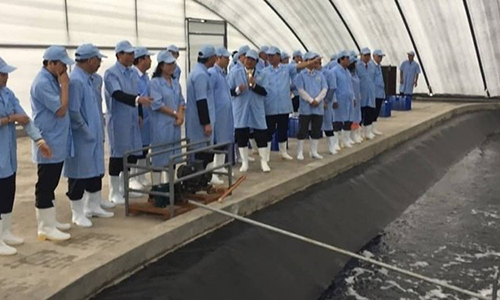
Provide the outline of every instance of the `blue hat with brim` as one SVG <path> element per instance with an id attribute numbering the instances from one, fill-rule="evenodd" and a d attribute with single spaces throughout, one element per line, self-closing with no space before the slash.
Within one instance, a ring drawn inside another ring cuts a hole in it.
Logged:
<path id="1" fill-rule="evenodd" d="M 333 54 L 330 56 L 330 60 L 333 61 L 337 60 L 337 54 Z"/>
<path id="2" fill-rule="evenodd" d="M 218 47 L 215 52 L 218 57 L 230 57 L 231 55 L 231 53 L 224 47 Z"/>
<path id="3" fill-rule="evenodd" d="M 362 55 L 366 55 L 371 54 L 371 50 L 369 48 L 365 47 L 366 48 L 362 48 L 360 52 Z"/>
<path id="4" fill-rule="evenodd" d="M 106 56 L 101 53 L 100 52 L 98 48 L 92 44 L 81 44 L 76 50 L 75 55 L 75 59 L 78 60 L 82 60 L 89 59 L 94 57 L 103 58 L 107 58 L 107 56 Z"/>
<path id="5" fill-rule="evenodd" d="M 0 56 L 0 73 L 7 74 L 12 72 L 18 68 L 8 65 Z"/>
<path id="6" fill-rule="evenodd" d="M 125 52 L 126 53 L 131 53 L 135 51 L 135 49 L 129 41 L 123 40 L 125 41 L 121 41 L 115 45 L 115 53 Z"/>
<path id="7" fill-rule="evenodd" d="M 157 58 L 158 63 L 162 63 L 163 62 L 169 64 L 171 64 L 175 62 L 176 60 L 174 56 L 167 50 L 163 50 L 158 53 Z"/>
<path id="8" fill-rule="evenodd" d="M 270 47 L 266 46 L 262 46 L 260 49 L 260 53 L 266 53 L 266 55 Z"/>
<path id="9" fill-rule="evenodd" d="M 292 56 L 293 58 L 298 57 L 302 57 L 303 55 L 301 51 L 299 50 L 295 50 L 294 52 L 293 50 Z"/>
<path id="10" fill-rule="evenodd" d="M 316 53 L 312 51 L 307 52 L 304 56 L 305 61 L 306 60 L 310 60 L 320 57 L 319 54 Z"/>
<path id="11" fill-rule="evenodd" d="M 152 52 L 151 52 L 145 47 L 136 47 L 134 51 L 134 57 L 137 58 L 144 56 L 151 56 L 156 54 Z"/>
<path id="12" fill-rule="evenodd" d="M 289 54 L 287 52 L 283 51 L 281 51 L 281 59 L 283 59 L 290 58 Z"/>
<path id="13" fill-rule="evenodd" d="M 45 60 L 52 61 L 60 61 L 66 65 L 70 65 L 74 64 L 74 62 L 68 55 L 65 47 L 59 46 L 49 46 L 51 47 L 47 48 L 43 56 L 44 61 Z"/>
<path id="14" fill-rule="evenodd" d="M 340 51 L 337 55 L 337 59 L 340 59 L 344 57 L 350 57 L 349 53 L 347 51 L 343 50 L 344 51 Z"/>
<path id="15" fill-rule="evenodd" d="M 373 51 L 373 55 L 381 56 L 382 57 L 386 55 L 386 54 L 381 51 L 383 50 L 377 49 Z"/>
<path id="16" fill-rule="evenodd" d="M 213 46 L 209 45 L 203 45 L 198 53 L 198 57 L 201 58 L 209 58 L 213 56 L 216 56 L 215 48 Z"/>
<path id="17" fill-rule="evenodd" d="M 240 55 L 241 57 L 241 55 L 245 56 L 246 54 L 250 49 L 251 48 L 247 45 L 243 45 L 245 46 L 241 46 L 238 51 Z"/>
<path id="18" fill-rule="evenodd" d="M 167 51 L 174 52 L 179 52 L 179 48 L 175 45 L 171 44 L 173 45 L 169 45 L 167 48 Z"/>
<path id="19" fill-rule="evenodd" d="M 410 55 L 415 56 L 415 52 L 414 51 L 410 51 L 406 54 Z"/>
<path id="20" fill-rule="evenodd" d="M 257 51 L 251 49 L 247 51 L 246 56 L 247 58 L 251 58 L 255 60 L 257 60 L 259 57 Z"/>
<path id="21" fill-rule="evenodd" d="M 281 55 L 281 52 L 279 48 L 274 46 L 272 46 L 267 50 L 266 54 L 269 55 Z"/>

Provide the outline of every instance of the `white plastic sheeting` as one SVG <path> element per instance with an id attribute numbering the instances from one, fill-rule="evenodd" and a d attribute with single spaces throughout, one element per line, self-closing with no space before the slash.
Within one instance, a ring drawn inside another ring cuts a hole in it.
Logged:
<path id="1" fill-rule="evenodd" d="M 397 7 L 399 3 L 420 55 L 417 59 L 424 67 L 430 84 L 435 94 L 485 95 L 482 77 L 464 5 L 463 0 L 313 0 L 309 1 L 259 0 L 251 1 L 229 0 L 63 0 L 0 0 L 0 29 L 0 56 L 19 68 L 10 78 L 9 86 L 15 91 L 28 111 L 29 87 L 35 75 L 41 66 L 41 56 L 46 45 L 59 44 L 74 47 L 87 41 L 105 48 L 109 58 L 104 61 L 100 73 L 115 61 L 111 48 L 120 40 L 128 38 L 133 44 L 157 48 L 161 48 L 174 43 L 182 49 L 178 63 L 183 70 L 182 83 L 187 75 L 185 46 L 187 48 L 186 18 L 200 18 L 212 20 L 223 20 L 227 22 L 227 40 L 229 50 L 233 50 L 246 43 L 255 48 L 262 45 L 275 45 L 290 53 L 296 49 L 303 50 L 302 43 L 309 49 L 328 56 L 340 50 L 356 50 L 355 41 L 362 47 L 379 48 L 388 53 L 383 64 L 398 65 L 406 58 L 406 52 L 414 48 Z M 486 81 L 491 96 L 500 96 L 500 3 L 495 0 L 467 0 L 482 62 Z M 416 92 L 428 93 L 428 89 L 422 73 Z M 347 28 L 335 10 L 334 4 L 346 22 Z M 349 34 L 347 27 L 351 30 L 353 37 Z"/>

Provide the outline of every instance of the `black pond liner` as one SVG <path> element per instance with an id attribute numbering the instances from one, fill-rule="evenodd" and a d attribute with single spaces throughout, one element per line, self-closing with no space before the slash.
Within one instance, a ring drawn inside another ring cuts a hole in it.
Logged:
<path id="1" fill-rule="evenodd" d="M 432 129 L 422 135 L 336 177 L 313 186 L 265 209 L 250 215 L 252 219 L 285 229 L 330 244 L 353 251 L 361 249 L 441 178 L 449 168 L 482 142 L 500 126 L 500 110 L 479 112 L 459 116 Z M 331 283 L 332 278 L 342 270 L 349 258 L 308 244 L 235 221 L 222 228 L 204 236 L 177 250 L 143 269 L 129 278 L 101 292 L 95 299 L 218 299 L 224 300 L 301 299 L 318 299 Z"/>

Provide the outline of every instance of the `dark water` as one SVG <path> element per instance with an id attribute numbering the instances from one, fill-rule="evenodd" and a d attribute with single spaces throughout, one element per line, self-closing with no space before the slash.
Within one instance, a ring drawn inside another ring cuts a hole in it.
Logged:
<path id="1" fill-rule="evenodd" d="M 500 177 L 495 170 L 500 170 L 500 142 L 497 135 L 492 135 L 500 125 L 500 111 L 476 113 L 458 117 L 429 131 L 422 135 L 334 178 L 313 186 L 261 211 L 252 214 L 250 218 L 272 225 L 333 245 L 352 251 L 361 251 L 378 259 L 428 275 L 474 291 L 488 293 L 496 273 L 500 251 L 496 236 L 500 213 L 497 196 L 500 188 Z M 238 222 L 233 222 L 180 248 L 98 295 L 95 299 L 158 299 L 181 300 L 203 299 L 232 300 L 276 300 L 355 299 L 355 294 L 372 299 L 468 299 L 423 283 L 352 261 L 345 256 Z"/>
<path id="2" fill-rule="evenodd" d="M 445 175 L 399 218 L 392 223 L 360 252 L 367 256 L 375 257 L 381 261 L 431 277 L 443 280 L 451 284 L 491 297 L 493 283 L 500 269 L 500 134 L 489 137 L 481 146 L 474 149 L 464 158 L 450 169 Z M 352 259 L 346 267 L 335 279 L 331 287 L 320 299 L 468 299 L 469 297 L 410 278 Z"/>

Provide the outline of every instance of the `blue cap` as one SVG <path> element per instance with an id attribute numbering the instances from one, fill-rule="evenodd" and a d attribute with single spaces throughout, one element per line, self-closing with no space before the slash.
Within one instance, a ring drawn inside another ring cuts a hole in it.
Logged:
<path id="1" fill-rule="evenodd" d="M 135 51 L 135 49 L 131 44 L 129 41 L 123 40 L 116 44 L 115 49 L 115 53 L 125 52 L 126 53 L 131 53 Z"/>
<path id="2" fill-rule="evenodd" d="M 167 50 L 163 50 L 158 53 L 157 58 L 158 63 L 165 62 L 163 63 L 171 64 L 175 62 L 176 60 L 174 56 Z"/>
<path id="3" fill-rule="evenodd" d="M 302 57 L 303 56 L 301 51 L 299 50 L 295 50 L 294 52 L 293 50 L 292 57 L 294 58 L 298 56 L 298 57 Z"/>
<path id="4" fill-rule="evenodd" d="M 198 53 L 198 57 L 201 58 L 209 58 L 216 55 L 214 46 L 209 45 L 203 45 L 199 51 Z"/>
<path id="5" fill-rule="evenodd" d="M 351 55 L 349 56 L 350 64 L 356 63 L 357 61 L 357 56 L 355 55 Z"/>
<path id="6" fill-rule="evenodd" d="M 269 49 L 269 47 L 264 45 L 265 46 L 261 46 L 259 54 L 260 53 L 262 53 L 262 52 L 267 54 L 267 53 Z"/>
<path id="7" fill-rule="evenodd" d="M 258 53 L 254 50 L 250 49 L 252 50 L 248 50 L 246 54 L 247 59 L 248 58 L 251 58 L 257 60 L 259 58 Z"/>
<path id="8" fill-rule="evenodd" d="M 243 45 L 245 46 L 241 46 L 238 51 L 240 55 L 244 55 L 245 57 L 246 53 L 250 50 L 250 47 L 247 45 Z"/>
<path id="9" fill-rule="evenodd" d="M 166 49 L 168 50 L 166 51 L 175 52 L 179 52 L 179 48 L 175 45 L 171 44 L 173 45 L 169 45 Z"/>
<path id="10" fill-rule="evenodd" d="M 414 56 L 415 54 L 415 52 L 414 51 L 410 51 L 406 54 Z"/>
<path id="11" fill-rule="evenodd" d="M 382 57 L 386 55 L 387 54 L 383 53 L 383 51 L 379 49 L 377 49 L 373 51 L 373 55 L 382 56 Z"/>
<path id="12" fill-rule="evenodd" d="M 74 64 L 74 60 L 70 59 L 68 55 L 65 47 L 59 46 L 49 46 L 51 47 L 47 48 L 43 56 L 44 61 L 45 60 L 54 61 L 60 61 L 66 65 L 70 65 Z"/>
<path id="13" fill-rule="evenodd" d="M 333 54 L 330 56 L 330 60 L 332 61 L 336 61 L 337 59 L 337 54 Z"/>
<path id="14" fill-rule="evenodd" d="M 289 54 L 287 52 L 283 51 L 281 51 L 281 59 L 283 59 L 290 58 Z"/>
<path id="15" fill-rule="evenodd" d="M 83 60 L 95 57 L 102 58 L 107 58 L 107 56 L 106 56 L 101 53 L 100 52 L 98 48 L 92 44 L 88 43 L 89 44 L 83 44 L 79 46 L 76 50 L 75 55 L 75 59 L 78 60 Z"/>
<path id="16" fill-rule="evenodd" d="M 274 55 L 278 54 L 281 55 L 281 52 L 279 48 L 274 46 L 272 46 L 267 50 L 266 54 L 270 55 Z"/>
<path id="17" fill-rule="evenodd" d="M 371 53 L 371 50 L 367 47 L 363 48 L 362 48 L 360 52 L 361 52 L 362 55 L 366 55 Z"/>
<path id="18" fill-rule="evenodd" d="M 339 59 L 343 57 L 350 57 L 349 53 L 347 51 L 344 50 L 340 51 L 337 55 L 337 59 Z"/>
<path id="19" fill-rule="evenodd" d="M 155 53 L 148 51 L 149 50 L 145 47 L 136 47 L 134 51 L 134 57 L 137 58 L 144 56 L 151 56 L 155 54 Z"/>
<path id="20" fill-rule="evenodd" d="M 320 56 L 316 53 L 312 51 L 308 51 L 304 56 L 304 59 L 307 60 L 315 59 L 316 58 Z"/>
<path id="21" fill-rule="evenodd" d="M 238 60 L 240 55 L 239 56 L 239 52 L 235 52 L 232 57 L 233 60 Z"/>
<path id="22" fill-rule="evenodd" d="M 0 73 L 7 74 L 12 72 L 18 68 L 8 65 L 0 56 Z"/>
<path id="23" fill-rule="evenodd" d="M 218 47 L 215 52 L 218 57 L 230 57 L 231 55 L 231 53 L 224 47 Z"/>

